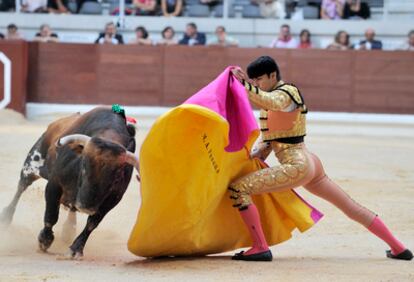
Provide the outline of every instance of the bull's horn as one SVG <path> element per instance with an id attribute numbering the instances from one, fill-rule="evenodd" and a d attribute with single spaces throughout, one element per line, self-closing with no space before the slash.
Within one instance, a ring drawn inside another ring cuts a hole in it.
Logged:
<path id="1" fill-rule="evenodd" d="M 67 144 L 71 142 L 77 142 L 83 144 L 83 145 L 87 143 L 91 138 L 91 137 L 81 134 L 71 134 L 73 135 L 68 135 L 60 138 L 57 142 L 58 147 L 59 145 L 62 146 Z"/>
<path id="2" fill-rule="evenodd" d="M 134 166 L 138 173 L 139 173 L 139 169 L 140 170 L 138 157 L 134 154 L 128 151 L 126 151 L 126 157 L 125 161 L 129 164 Z"/>

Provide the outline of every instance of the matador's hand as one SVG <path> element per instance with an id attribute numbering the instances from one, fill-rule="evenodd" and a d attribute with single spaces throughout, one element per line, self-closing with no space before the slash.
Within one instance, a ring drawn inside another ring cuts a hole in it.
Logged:
<path id="1" fill-rule="evenodd" d="M 237 67 L 233 68 L 232 67 L 231 71 L 235 78 L 241 82 L 244 80 L 247 81 L 248 79 L 248 78 L 246 74 L 241 68 Z"/>

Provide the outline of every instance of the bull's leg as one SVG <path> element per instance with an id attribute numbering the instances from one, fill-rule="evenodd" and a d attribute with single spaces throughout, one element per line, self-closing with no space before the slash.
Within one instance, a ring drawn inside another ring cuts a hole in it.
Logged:
<path id="1" fill-rule="evenodd" d="M 70 247 L 69 254 L 72 259 L 80 259 L 83 255 L 83 250 L 85 245 L 88 238 L 92 232 L 99 224 L 108 212 L 120 201 L 121 197 L 111 196 L 106 199 L 102 205 L 95 214 L 88 217 L 87 223 L 82 233 L 78 236 Z"/>
<path id="2" fill-rule="evenodd" d="M 45 162 L 40 152 L 40 147 L 42 140 L 42 136 L 35 144 L 31 149 L 29 153 L 26 158 L 20 173 L 20 178 L 17 190 L 11 203 L 4 209 L 0 215 L 0 222 L 4 225 L 9 225 L 11 222 L 18 202 L 23 192 L 35 181 L 41 177 L 41 171 L 44 170 Z"/>
<path id="3" fill-rule="evenodd" d="M 57 222 L 59 214 L 60 199 L 62 194 L 62 190 L 60 186 L 53 183 L 49 181 L 46 187 L 45 195 L 46 203 L 46 208 L 44 218 L 44 227 L 41 231 L 38 237 L 39 244 L 39 248 L 43 251 L 45 251 L 49 248 L 53 241 L 54 237 L 52 228 Z"/>
<path id="4" fill-rule="evenodd" d="M 76 212 L 71 210 L 69 210 L 67 218 L 63 226 L 62 231 L 62 239 L 66 242 L 68 243 L 73 241 L 74 238 L 76 233 L 76 222 L 77 224 Z"/>

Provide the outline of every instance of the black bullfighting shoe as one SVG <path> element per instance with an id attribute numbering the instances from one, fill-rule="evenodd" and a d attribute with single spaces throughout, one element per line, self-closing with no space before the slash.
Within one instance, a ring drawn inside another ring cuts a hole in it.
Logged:
<path id="1" fill-rule="evenodd" d="M 392 254 L 391 250 L 387 250 L 386 252 L 386 256 L 389 258 L 403 260 L 411 260 L 413 259 L 413 255 L 411 251 L 409 249 L 405 249 L 405 250 L 397 255 Z"/>
<path id="2" fill-rule="evenodd" d="M 244 255 L 244 251 L 237 253 L 232 257 L 232 260 L 254 261 L 272 261 L 273 257 L 271 252 L 272 251 L 268 250 L 267 251 L 259 253 L 248 255 Z"/>

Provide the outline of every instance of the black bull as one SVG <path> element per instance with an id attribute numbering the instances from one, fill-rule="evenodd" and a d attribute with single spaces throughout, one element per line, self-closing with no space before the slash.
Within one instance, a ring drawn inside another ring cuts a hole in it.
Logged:
<path id="1" fill-rule="evenodd" d="M 48 180 L 45 191 L 46 207 L 44 217 L 44 226 L 38 237 L 40 250 L 47 251 L 54 239 L 52 228 L 58 221 L 60 203 L 69 208 L 69 219 L 76 221 L 75 211 L 85 212 L 89 215 L 84 229 L 79 236 L 75 239 L 70 247 L 69 256 L 73 258 L 81 257 L 86 242 L 91 232 L 95 229 L 106 214 L 119 203 L 130 181 L 134 165 L 138 170 L 138 159 L 130 152 L 135 152 L 135 129 L 127 124 L 124 116 L 113 112 L 108 108 L 100 107 L 82 115 L 78 114 L 57 120 L 49 125 L 47 129 L 34 145 L 27 156 L 20 174 L 18 189 L 10 205 L 4 209 L 0 217 L 1 221 L 7 225 L 11 222 L 18 200 L 27 187 L 40 178 Z M 63 234 L 74 233 L 73 222 L 65 225 Z"/>

